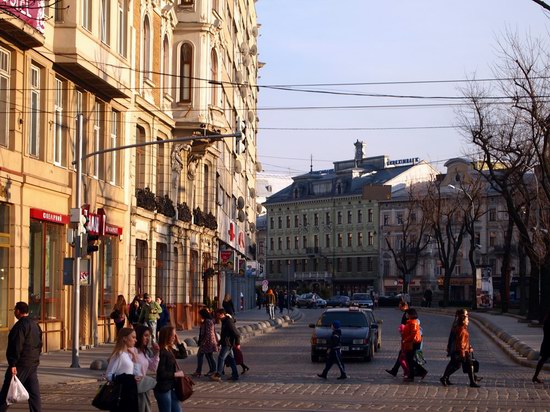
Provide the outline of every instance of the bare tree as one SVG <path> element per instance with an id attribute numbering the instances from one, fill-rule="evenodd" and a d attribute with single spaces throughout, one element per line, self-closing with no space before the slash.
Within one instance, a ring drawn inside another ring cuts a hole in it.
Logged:
<path id="1" fill-rule="evenodd" d="M 529 302 L 528 318 L 534 318 L 541 314 L 539 304 L 539 276 L 541 281 L 541 293 L 546 297 L 550 297 L 550 241 L 548 215 L 550 200 L 550 108 L 548 102 L 550 90 L 550 60 L 544 42 L 530 39 L 522 43 L 517 36 L 508 34 L 501 47 L 502 55 L 495 70 L 496 77 L 502 79 L 494 89 L 481 88 L 477 85 L 470 86 L 464 93 L 470 103 L 469 112 L 462 113 L 461 121 L 468 133 L 470 139 L 481 155 L 480 169 L 486 169 L 488 179 L 493 188 L 501 194 L 506 203 L 508 213 L 519 233 L 521 244 L 529 258 L 530 265 Z M 546 310 L 550 305 L 549 299 L 543 299 L 542 304 Z"/>
<path id="2" fill-rule="evenodd" d="M 385 240 L 387 247 L 391 254 L 402 279 L 403 283 L 403 293 L 409 293 L 410 276 L 414 273 L 418 265 L 421 254 L 426 248 L 430 242 L 430 222 L 428 214 L 424 213 L 426 198 L 422 191 L 421 184 L 409 186 L 403 199 L 395 199 L 404 203 L 403 211 L 398 218 L 397 224 L 393 226 L 391 230 L 385 233 Z"/>

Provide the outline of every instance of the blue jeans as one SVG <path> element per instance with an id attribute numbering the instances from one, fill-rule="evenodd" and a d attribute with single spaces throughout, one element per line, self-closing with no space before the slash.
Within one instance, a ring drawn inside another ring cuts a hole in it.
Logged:
<path id="1" fill-rule="evenodd" d="M 154 395 L 157 401 L 159 412 L 180 412 L 182 411 L 180 402 L 177 398 L 175 389 L 172 389 L 166 392 L 160 392 L 154 389 Z"/>
<path id="2" fill-rule="evenodd" d="M 217 368 L 217 373 L 221 375 L 225 365 L 225 361 L 227 357 L 231 368 L 232 372 L 232 378 L 237 380 L 239 376 L 234 356 L 233 355 L 232 348 L 228 346 L 221 346 L 220 355 L 219 353 Z"/>
<path id="3" fill-rule="evenodd" d="M 197 366 L 196 373 L 201 374 L 202 372 L 203 358 L 206 357 L 209 366 L 209 370 L 208 373 L 214 373 L 216 370 L 216 364 L 214 360 L 213 353 L 205 353 L 200 350 L 199 349 L 197 356 Z"/>

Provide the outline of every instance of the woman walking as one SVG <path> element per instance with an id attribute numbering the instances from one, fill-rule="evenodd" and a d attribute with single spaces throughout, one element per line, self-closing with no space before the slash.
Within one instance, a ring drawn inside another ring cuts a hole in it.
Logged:
<path id="1" fill-rule="evenodd" d="M 150 398 L 148 392 L 154 388 L 156 384 L 156 380 L 148 375 L 147 377 L 147 372 L 157 373 L 156 372 L 159 361 L 159 346 L 154 342 L 150 348 L 151 336 L 151 330 L 147 326 L 141 325 L 136 325 L 136 340 L 137 338 L 136 349 L 137 362 L 140 366 L 142 379 L 138 383 L 138 402 L 139 412 L 152 412 Z"/>
<path id="2" fill-rule="evenodd" d="M 122 385 L 122 392 L 120 406 L 110 412 L 138 412 L 138 402 L 137 381 L 140 380 L 139 371 L 136 365 L 137 358 L 134 349 L 136 342 L 136 334 L 133 328 L 122 328 L 117 335 L 115 346 L 110 357 L 106 373 L 106 378 L 110 381 Z"/>
<path id="3" fill-rule="evenodd" d="M 440 381 L 444 387 L 450 384 L 449 377 L 461 367 L 466 370 L 469 378 L 470 387 L 479 387 L 474 374 L 473 355 L 473 349 L 470 344 L 468 328 L 469 322 L 468 312 L 463 309 L 456 312 L 456 324 L 451 333 L 452 337 L 450 346 L 448 349 L 450 353 L 450 360 Z"/>
<path id="4" fill-rule="evenodd" d="M 396 361 L 394 365 L 391 369 L 384 370 L 391 375 L 396 377 L 400 367 L 403 367 L 404 363 L 406 365 L 404 358 L 404 353 L 400 347 Z M 407 303 L 401 300 L 399 304 L 399 310 L 403 313 L 400 326 L 399 327 L 399 331 L 402 340 L 403 335 L 403 331 L 408 319 L 407 316 L 407 311 L 409 308 Z M 408 376 L 408 371 L 403 368 L 405 376 Z"/>
<path id="5" fill-rule="evenodd" d="M 404 353 L 408 369 L 408 376 L 405 381 L 413 382 L 415 376 L 419 376 L 422 380 L 427 375 L 427 371 L 422 366 L 416 362 L 415 357 L 416 351 L 420 350 L 421 342 L 422 344 L 422 338 L 417 311 L 410 307 L 406 312 L 407 316 L 407 321 L 403 329 L 402 336 L 402 350 Z"/>
<path id="6" fill-rule="evenodd" d="M 544 383 L 538 376 L 545 362 L 549 359 L 550 355 L 550 309 L 546 314 L 543 322 L 543 340 L 541 346 L 540 353 L 540 358 L 537 364 L 535 373 L 532 379 L 533 383 Z"/>
<path id="7" fill-rule="evenodd" d="M 205 356 L 209 365 L 209 370 L 206 376 L 210 376 L 216 372 L 216 364 L 212 353 L 217 352 L 218 343 L 215 331 L 213 318 L 210 312 L 205 307 L 199 311 L 199 315 L 201 316 L 202 320 L 199 331 L 199 341 L 198 339 L 199 348 L 197 356 L 197 366 L 196 370 L 193 374 L 194 377 L 201 377 L 202 371 L 203 360 Z"/>
<path id="8" fill-rule="evenodd" d="M 128 320 L 131 325 L 135 327 L 139 323 L 139 319 L 141 310 L 141 301 L 138 295 L 136 295 L 130 304 L 129 311 Z"/>
<path id="9" fill-rule="evenodd" d="M 157 369 L 157 383 L 154 389 L 154 394 L 158 404 L 159 412 L 181 412 L 181 405 L 177 397 L 175 389 L 175 376 L 183 376 L 183 372 L 179 368 L 177 364 L 176 358 L 183 359 L 187 357 L 185 346 L 179 342 L 174 326 L 165 326 L 160 330 L 159 337 L 159 345 L 160 349 L 159 356 L 159 363 Z"/>
<path id="10" fill-rule="evenodd" d="M 125 299 L 123 295 L 118 295 L 117 300 L 112 311 L 110 316 L 113 320 L 115 324 L 118 335 L 119 332 L 124 326 L 128 318 L 129 312 L 127 304 Z"/>
<path id="11" fill-rule="evenodd" d="M 235 316 L 235 308 L 230 294 L 226 294 L 223 301 L 222 306 L 226 313 L 227 314 L 234 318 Z"/>
<path id="12" fill-rule="evenodd" d="M 164 305 L 164 300 L 159 296 L 156 297 L 156 302 L 158 303 L 161 308 L 161 312 L 159 314 L 159 318 L 157 321 L 157 335 L 156 337 L 158 341 L 158 335 L 161 328 L 170 324 L 170 314 L 165 304 Z"/>

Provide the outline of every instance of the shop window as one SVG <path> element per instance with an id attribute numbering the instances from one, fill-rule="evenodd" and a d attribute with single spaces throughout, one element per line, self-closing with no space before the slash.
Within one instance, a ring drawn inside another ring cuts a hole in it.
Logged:
<path id="1" fill-rule="evenodd" d="M 9 232 L 10 210 L 9 205 L 0 202 L 0 329 L 8 327 L 8 298 L 9 276 L 9 257 L 10 237 Z"/>
<path id="2" fill-rule="evenodd" d="M 9 147 L 9 136 L 10 94 L 10 54 L 6 49 L 0 48 L 0 146 Z"/>
<path id="3" fill-rule="evenodd" d="M 113 283 L 114 275 L 114 268 L 113 263 L 117 261 L 116 252 L 116 242 L 115 238 L 109 237 L 104 237 L 102 240 L 100 256 L 101 260 L 101 270 L 99 290 L 100 290 L 98 312 L 99 316 L 108 317 L 111 312 L 115 302 Z"/>
<path id="4" fill-rule="evenodd" d="M 43 321 L 54 320 L 61 318 L 61 300 L 62 284 L 61 280 L 63 251 L 65 227 L 61 225 L 49 224 L 31 219 L 30 231 L 29 254 L 29 295 L 28 299 L 30 316 L 35 319 Z"/>

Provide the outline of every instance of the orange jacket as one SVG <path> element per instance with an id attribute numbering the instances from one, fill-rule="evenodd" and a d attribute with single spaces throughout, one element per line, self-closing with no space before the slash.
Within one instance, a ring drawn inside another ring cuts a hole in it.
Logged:
<path id="1" fill-rule="evenodd" d="M 469 340 L 469 333 L 465 325 L 460 325 L 462 326 L 457 326 L 455 334 L 455 343 L 454 350 L 461 358 L 465 358 L 466 354 L 470 352 L 471 348 Z"/>
<path id="2" fill-rule="evenodd" d="M 403 329 L 402 336 L 402 346 L 403 350 L 409 351 L 413 350 L 413 345 L 416 343 L 421 343 L 422 339 L 420 332 L 420 326 L 418 320 L 414 319 L 409 319 Z"/>

